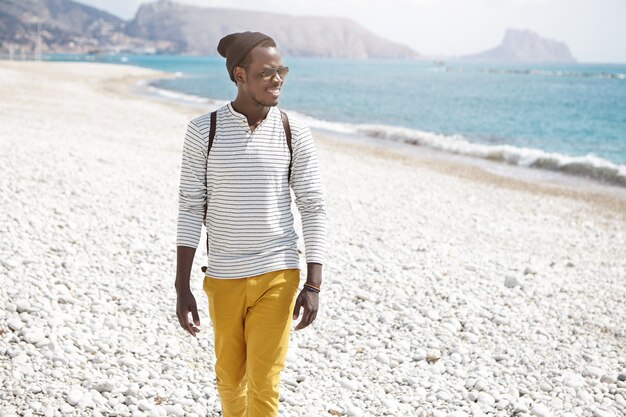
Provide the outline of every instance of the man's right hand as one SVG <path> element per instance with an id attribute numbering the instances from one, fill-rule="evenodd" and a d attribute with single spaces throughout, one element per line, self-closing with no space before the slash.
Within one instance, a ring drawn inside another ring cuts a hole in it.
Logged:
<path id="1" fill-rule="evenodd" d="M 199 326 L 200 322 L 197 310 L 196 301 L 190 289 L 189 283 L 193 261 L 196 249 L 191 247 L 181 246 L 177 246 L 177 256 L 176 279 L 174 285 L 177 295 L 177 302 L 176 311 L 179 322 L 182 328 L 194 336 L 201 330 L 189 323 L 189 313 L 191 313 L 195 325 Z"/>
<path id="2" fill-rule="evenodd" d="M 193 326 L 200 326 L 200 322 L 195 298 L 190 290 L 177 292 L 177 304 L 176 311 L 179 322 L 182 328 L 189 332 L 192 336 L 196 337 L 196 333 L 200 332 L 199 328 Z M 189 313 L 192 313 L 193 325 L 189 320 Z"/>

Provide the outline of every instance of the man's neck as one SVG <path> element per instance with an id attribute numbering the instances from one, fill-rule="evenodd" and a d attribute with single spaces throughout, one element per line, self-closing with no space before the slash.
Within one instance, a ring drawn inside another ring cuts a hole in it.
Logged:
<path id="1" fill-rule="evenodd" d="M 234 110 L 241 114 L 245 115 L 248 121 L 248 125 L 254 128 L 260 124 L 265 118 L 269 112 L 270 108 L 269 106 L 262 106 L 257 103 L 253 102 L 248 102 L 244 101 L 237 97 L 231 104 Z"/>

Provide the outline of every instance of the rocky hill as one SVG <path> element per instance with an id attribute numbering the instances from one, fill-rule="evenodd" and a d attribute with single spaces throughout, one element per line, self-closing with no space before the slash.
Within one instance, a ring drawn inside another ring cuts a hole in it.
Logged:
<path id="1" fill-rule="evenodd" d="M 250 30 L 270 34 L 275 40 L 284 54 L 294 56 L 308 56 L 354 58 L 413 58 L 419 55 L 406 46 L 391 42 L 377 36 L 349 19 L 339 18 L 298 16 L 220 8 L 203 8 L 185 5 L 167 0 L 145 4 L 141 6 L 133 20 L 128 23 L 127 34 L 151 40 L 166 39 L 175 43 L 180 52 L 211 55 L 216 54 L 216 45 L 221 37 L 229 33 Z"/>
<path id="2" fill-rule="evenodd" d="M 216 46 L 221 37 L 229 33 L 248 30 L 266 32 L 275 39 L 283 54 L 293 56 L 310 56 L 340 58 L 416 58 L 420 55 L 406 46 L 389 41 L 377 36 L 351 20 L 342 18 L 295 16 L 221 8 L 202 8 L 165 0 L 142 5 L 131 21 L 125 21 L 103 11 L 69 0 L 0 0 L 0 40 L 2 52 L 7 54 L 7 49 L 34 52 L 37 47 L 37 21 L 39 21 L 41 52 L 73 52 L 77 53 L 98 52 L 146 52 L 209 55 L 217 55 Z"/>
<path id="3" fill-rule="evenodd" d="M 125 23 L 122 19 L 103 11 L 69 0 L 1 0 L 0 5 L 0 47 L 5 54 L 10 51 L 17 52 L 33 53 L 38 50 L 43 53 L 52 52 L 85 53 L 110 49 L 114 50 L 138 48 L 167 49 L 168 43 L 148 42 L 130 37 L 124 33 Z"/>
<path id="4" fill-rule="evenodd" d="M 459 58 L 460 60 L 469 61 L 491 62 L 532 63 L 575 63 L 576 59 L 572 55 L 568 46 L 563 42 L 543 38 L 537 34 L 527 30 L 507 29 L 503 39 L 499 46 L 477 54 L 467 55 Z"/>

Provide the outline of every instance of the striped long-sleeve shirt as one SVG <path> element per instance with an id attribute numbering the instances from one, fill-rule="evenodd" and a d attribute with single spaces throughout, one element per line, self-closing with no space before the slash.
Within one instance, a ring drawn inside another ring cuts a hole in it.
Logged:
<path id="1" fill-rule="evenodd" d="M 266 117 L 254 131 L 250 130 L 246 116 L 235 111 L 230 103 L 217 110 L 217 124 L 213 144 L 207 160 L 210 123 L 210 112 L 189 122 L 184 140 L 179 193 L 179 209 L 177 229 L 177 245 L 197 248 L 201 235 L 202 223 L 207 227 L 209 241 L 208 268 L 205 275 L 215 278 L 230 279 L 248 277 L 283 269 L 299 268 L 297 240 L 291 209 L 290 185 L 294 192 L 296 205 L 301 215 L 306 261 L 323 264 L 325 260 L 326 242 L 326 213 L 315 145 L 309 128 L 296 117 L 289 116 L 293 151 L 290 183 L 288 179 L 290 155 L 279 109 L 272 106 Z M 208 208 L 204 219 L 205 203 L 208 199 Z"/>

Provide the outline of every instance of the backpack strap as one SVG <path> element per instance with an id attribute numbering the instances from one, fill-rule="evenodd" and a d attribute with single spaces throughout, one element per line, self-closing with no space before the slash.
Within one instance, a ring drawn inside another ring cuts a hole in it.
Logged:
<path id="1" fill-rule="evenodd" d="M 207 152 L 207 165 L 208 163 L 208 158 L 213 142 L 215 136 L 216 128 L 216 123 L 217 111 L 213 111 L 210 116 L 210 125 L 209 140 Z M 203 220 L 207 219 L 206 218 L 208 202 L 208 199 L 205 199 L 204 215 Z M 207 256 L 209 252 L 209 240 L 208 231 L 207 229 L 206 238 L 206 242 Z M 208 180 L 206 172 L 206 167 L 205 169 L 205 183 L 208 187 Z M 204 266 L 200 269 L 205 273 L 208 267 Z"/>
<path id="2" fill-rule="evenodd" d="M 216 121 L 217 111 L 215 111 L 211 113 L 210 118 L 210 126 L 209 141 L 207 153 L 207 162 L 208 160 L 208 155 L 211 149 L 213 141 L 215 136 L 216 128 Z"/>
<path id="3" fill-rule="evenodd" d="M 286 135 L 286 139 L 290 154 L 290 159 L 288 175 L 288 182 L 290 182 L 291 171 L 293 151 L 292 150 L 292 138 L 291 131 L 287 114 L 284 111 L 280 110 L 281 114 L 281 117 L 284 129 Z"/>

